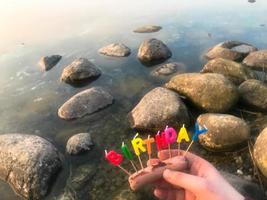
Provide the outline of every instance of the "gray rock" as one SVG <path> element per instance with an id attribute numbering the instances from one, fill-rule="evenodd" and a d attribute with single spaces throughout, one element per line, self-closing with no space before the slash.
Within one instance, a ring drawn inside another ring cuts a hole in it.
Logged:
<path id="1" fill-rule="evenodd" d="M 158 62 L 163 61 L 171 57 L 172 55 L 172 54 L 169 48 L 161 41 L 157 39 L 152 38 L 152 39 L 145 40 L 145 41 L 141 43 L 141 44 L 138 51 L 138 58 L 143 62 Z"/>
<path id="2" fill-rule="evenodd" d="M 258 80 L 251 79 L 244 82 L 239 86 L 240 100 L 242 103 L 260 111 L 266 111 L 267 109 L 267 84 L 264 83 Z"/>
<path id="3" fill-rule="evenodd" d="M 267 126 L 259 135 L 256 140 L 256 142 L 254 146 L 254 152 L 253 152 L 256 163 L 258 167 L 264 176 L 267 178 L 267 153 L 266 155 L 267 147 Z"/>
<path id="4" fill-rule="evenodd" d="M 260 51 L 251 52 L 243 61 L 244 64 L 246 65 L 250 68 L 254 70 L 265 71 L 267 70 L 267 50 L 258 50 Z"/>
<path id="5" fill-rule="evenodd" d="M 221 74 L 211 73 L 203 73 L 205 74 L 197 73 L 186 73 L 184 74 L 180 74 L 173 77 L 171 79 L 165 86 L 170 89 L 172 89 L 176 91 L 180 94 L 184 96 L 192 102 L 196 106 L 206 111 L 211 112 L 219 112 L 217 113 L 225 112 L 231 108 L 237 102 L 239 97 L 237 88 L 234 84 Z"/>
<path id="6" fill-rule="evenodd" d="M 223 176 L 238 192 L 244 196 L 252 198 L 254 200 L 264 200 L 265 198 L 265 194 L 264 193 L 258 185 L 250 181 L 245 180 L 235 175 L 228 173 L 229 172 L 220 171 L 220 172 Z"/>
<path id="7" fill-rule="evenodd" d="M 85 58 L 77 58 L 79 59 L 75 59 L 71 64 L 64 68 L 64 69 L 61 76 L 61 81 L 63 81 L 69 83 L 75 83 L 73 82 L 81 81 L 87 79 L 92 79 L 97 77 L 101 75 L 101 71 L 92 63 L 87 59 Z"/>
<path id="8" fill-rule="evenodd" d="M 211 60 L 205 65 L 201 71 L 201 72 L 208 73 L 217 73 L 221 74 L 225 76 L 234 83 L 238 85 L 242 83 L 244 81 L 248 79 L 253 79 L 256 77 L 254 73 L 249 69 L 245 66 L 239 63 L 229 60 L 221 58 L 216 58 L 212 60 Z"/>
<path id="9" fill-rule="evenodd" d="M 54 67 L 60 60 L 63 57 L 59 55 L 53 55 L 51 56 L 46 56 L 41 58 L 39 62 L 40 63 L 38 63 L 41 68 L 42 71 L 47 71 Z"/>
<path id="10" fill-rule="evenodd" d="M 139 33 L 148 33 L 157 32 L 163 28 L 160 26 L 148 25 L 146 26 L 138 27 L 138 28 L 134 30 L 134 32 Z"/>
<path id="11" fill-rule="evenodd" d="M 71 119 L 80 118 L 88 114 L 91 114 L 113 103 L 113 98 L 107 91 L 100 87 L 93 87 L 80 92 L 72 97 L 61 106 L 58 111 L 58 115 L 59 117 L 67 120 Z"/>
<path id="12" fill-rule="evenodd" d="M 160 65 L 154 70 L 150 73 L 154 76 L 159 76 L 161 75 L 166 76 L 179 72 L 184 72 L 186 68 L 186 67 L 183 63 L 171 62 L 173 63 L 168 63 Z"/>
<path id="13" fill-rule="evenodd" d="M 131 127 L 139 130 L 156 131 L 164 129 L 166 125 L 177 127 L 182 126 L 182 124 L 188 124 L 189 120 L 188 112 L 186 107 L 180 98 L 179 95 L 172 91 L 161 87 L 157 87 L 146 94 L 136 106 L 128 115 Z"/>
<path id="14" fill-rule="evenodd" d="M 205 55 L 206 59 L 222 58 L 231 60 L 236 61 L 240 61 L 251 52 L 255 51 L 258 49 L 251 45 L 243 42 L 235 41 L 227 41 L 220 43 L 215 46 L 208 51 Z"/>
<path id="15" fill-rule="evenodd" d="M 209 113 L 200 115 L 197 119 L 197 121 L 201 126 L 205 125 L 208 129 L 208 132 L 199 136 L 199 141 L 202 146 L 207 149 L 213 151 L 228 151 L 233 150 L 243 144 L 246 143 L 249 138 L 250 134 L 250 129 L 246 122 L 239 118 L 232 115 L 224 114 L 212 114 Z"/>
<path id="16" fill-rule="evenodd" d="M 10 185 L 14 190 L 17 193 L 27 199 L 43 199 L 47 192 L 51 183 L 50 183 L 52 179 L 56 174 L 61 167 L 62 163 L 61 162 L 60 155 L 56 148 L 48 141 L 38 136 L 33 135 L 19 134 L 5 134 L 0 136 L 0 178 L 10 184 Z"/>
<path id="17" fill-rule="evenodd" d="M 121 43 L 113 43 L 109 45 L 101 48 L 98 51 L 99 53 L 104 55 L 118 57 L 124 57 L 130 55 L 131 51 L 128 47 Z"/>
<path id="18" fill-rule="evenodd" d="M 92 139 L 91 138 L 91 134 L 89 133 L 80 133 L 73 136 L 67 141 L 66 150 L 69 154 L 75 155 L 80 153 L 86 151 L 90 150 L 93 145 Z"/>

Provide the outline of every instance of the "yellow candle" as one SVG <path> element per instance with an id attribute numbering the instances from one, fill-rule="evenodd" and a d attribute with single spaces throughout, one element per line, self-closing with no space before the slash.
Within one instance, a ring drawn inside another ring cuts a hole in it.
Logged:
<path id="1" fill-rule="evenodd" d="M 136 136 L 138 136 L 138 132 L 131 142 L 135 153 L 138 157 L 140 156 L 140 152 L 146 152 L 146 148 L 142 145 L 144 145 L 144 141 L 139 137 Z"/>
<path id="2" fill-rule="evenodd" d="M 184 141 L 189 142 L 190 141 L 187 130 L 186 129 L 184 125 L 183 125 L 180 130 L 177 138 L 177 143 L 181 143 L 182 140 L 186 140 Z"/>

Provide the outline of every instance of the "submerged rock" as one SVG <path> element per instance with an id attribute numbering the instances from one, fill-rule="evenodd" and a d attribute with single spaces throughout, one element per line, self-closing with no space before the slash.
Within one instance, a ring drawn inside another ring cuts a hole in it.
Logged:
<path id="1" fill-rule="evenodd" d="M 258 50 L 260 51 L 251 52 L 243 61 L 244 64 L 246 65 L 250 68 L 254 70 L 265 71 L 267 70 L 267 50 Z"/>
<path id="2" fill-rule="evenodd" d="M 63 81 L 67 83 L 72 83 L 88 79 L 92 79 L 97 77 L 101 75 L 101 71 L 92 63 L 87 59 L 85 58 L 77 58 L 79 59 L 75 59 L 71 64 L 64 68 L 64 69 L 61 76 L 61 81 Z"/>
<path id="3" fill-rule="evenodd" d="M 221 58 L 216 58 L 212 60 L 211 60 L 205 65 L 201 71 L 201 72 L 208 73 L 217 73 L 221 74 L 225 76 L 234 83 L 238 85 L 242 83 L 244 81 L 248 79 L 252 79 L 256 77 L 254 73 L 249 69 L 245 66 L 239 63 L 229 60 Z"/>
<path id="4" fill-rule="evenodd" d="M 250 135 L 250 129 L 246 122 L 239 118 L 232 115 L 226 114 L 216 114 L 209 113 L 203 114 L 196 119 L 200 126 L 204 125 L 208 128 L 208 132 L 204 134 L 199 135 L 199 141 L 202 146 L 212 151 L 225 151 L 234 150 L 234 148 L 239 146 L 239 145 L 243 144 L 249 139 Z"/>
<path id="5" fill-rule="evenodd" d="M 63 57 L 59 55 L 53 55 L 51 56 L 46 56 L 41 58 L 39 62 L 40 63 L 38 63 L 41 68 L 42 71 L 47 71 L 54 67 L 60 60 Z"/>
<path id="6" fill-rule="evenodd" d="M 80 118 L 88 114 L 91 114 L 113 103 L 113 98 L 107 91 L 100 87 L 93 87 L 80 92 L 72 97 L 59 108 L 58 112 L 58 116 L 62 118 L 67 120 L 71 119 Z"/>
<path id="7" fill-rule="evenodd" d="M 171 57 L 172 55 L 172 54 L 169 48 L 161 41 L 157 39 L 151 38 L 153 39 L 144 40 L 146 41 L 142 42 L 139 48 L 138 53 L 138 57 L 141 61 L 146 63 L 155 62 L 162 62 Z"/>
<path id="8" fill-rule="evenodd" d="M 113 43 L 109 45 L 101 48 L 98 51 L 99 53 L 104 55 L 118 57 L 124 57 L 130 55 L 131 51 L 128 47 L 121 43 Z"/>
<path id="9" fill-rule="evenodd" d="M 52 178 L 58 171 L 62 165 L 59 152 L 51 143 L 44 139 L 38 136 L 33 135 L 17 134 L 5 134 L 0 136 L 0 178 L 10 184 L 14 191 L 22 196 L 27 199 L 43 199 L 47 192 L 51 184 Z"/>
<path id="10" fill-rule="evenodd" d="M 177 127 L 182 126 L 182 124 L 188 124 L 189 120 L 189 116 L 186 107 L 180 98 L 178 94 L 170 90 L 161 87 L 157 87 L 146 94 L 140 101 L 136 106 L 128 115 L 131 127 L 140 130 L 156 131 L 164 129 L 166 125 Z"/>
<path id="11" fill-rule="evenodd" d="M 267 149 L 267 126 L 259 135 L 256 140 L 256 142 L 254 146 L 254 156 L 256 163 L 263 175 L 267 178 L 267 153 L 266 155 Z"/>
<path id="12" fill-rule="evenodd" d="M 240 100 L 243 104 L 247 105 L 255 109 L 262 111 L 267 111 L 267 84 L 264 83 L 258 80 L 251 79 L 244 82 L 239 86 Z"/>
<path id="13" fill-rule="evenodd" d="M 157 32 L 163 28 L 160 26 L 148 25 L 146 26 L 138 27 L 138 28 L 133 31 L 133 32 L 140 33 L 148 33 Z"/>
<path id="14" fill-rule="evenodd" d="M 183 63 L 171 62 L 172 63 L 168 63 L 160 65 L 154 70 L 150 73 L 154 76 L 161 76 L 159 75 L 167 76 L 175 73 L 179 71 L 180 72 L 184 72 L 186 67 Z"/>
<path id="15" fill-rule="evenodd" d="M 173 77 L 171 79 L 165 86 L 170 89 L 172 89 L 176 91 L 180 94 L 184 96 L 192 102 L 196 106 L 206 111 L 211 112 L 225 112 L 231 108 L 237 102 L 239 97 L 237 88 L 234 84 L 221 74 L 211 73 L 203 73 L 205 74 L 197 73 L 186 73 L 184 74 L 180 74 Z"/>
<path id="16" fill-rule="evenodd" d="M 91 134 L 89 133 L 81 133 L 77 134 L 68 139 L 66 147 L 66 151 L 70 154 L 71 154 L 75 155 L 80 153 L 86 151 L 90 150 L 93 145 L 92 139 L 91 138 Z"/>
<path id="17" fill-rule="evenodd" d="M 206 53 L 205 56 L 207 59 L 222 58 L 231 60 L 236 61 L 240 61 L 251 52 L 255 51 L 258 49 L 251 45 L 243 42 L 235 41 L 227 41 L 220 43 L 215 46 Z"/>

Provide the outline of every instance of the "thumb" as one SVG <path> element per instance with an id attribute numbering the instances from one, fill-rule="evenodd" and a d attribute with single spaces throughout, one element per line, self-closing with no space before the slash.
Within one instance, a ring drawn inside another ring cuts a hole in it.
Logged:
<path id="1" fill-rule="evenodd" d="M 166 169 L 163 174 L 163 176 L 164 180 L 171 184 L 176 188 L 183 188 L 190 191 L 191 192 L 197 194 L 195 193 L 204 192 L 207 188 L 207 184 L 205 179 L 200 177 L 196 176 L 181 172 Z"/>

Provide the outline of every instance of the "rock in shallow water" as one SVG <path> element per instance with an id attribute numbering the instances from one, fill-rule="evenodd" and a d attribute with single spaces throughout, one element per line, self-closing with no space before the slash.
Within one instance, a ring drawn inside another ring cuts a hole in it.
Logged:
<path id="1" fill-rule="evenodd" d="M 6 134 L 4 135 L 0 135 L 0 178 L 8 182 L 16 192 L 22 196 L 27 199 L 43 199 L 47 192 L 51 183 L 52 178 L 58 171 L 61 167 L 62 163 L 61 162 L 60 155 L 56 148 L 48 141 L 38 136 L 33 135 L 17 134 Z"/>
<path id="2" fill-rule="evenodd" d="M 74 83 L 78 81 L 95 78 L 101 75 L 101 71 L 92 63 L 87 59 L 85 58 L 77 58 L 79 59 L 75 59 L 71 64 L 64 68 L 64 69 L 61 76 L 61 81 L 63 81 L 67 83 Z"/>
<path id="3" fill-rule="evenodd" d="M 158 62 L 162 62 L 171 57 L 172 55 L 172 54 L 169 48 L 161 41 L 157 39 L 151 38 L 153 39 L 144 40 L 146 41 L 142 42 L 139 48 L 138 53 L 138 57 L 141 61 L 145 63 Z"/>
<path id="4" fill-rule="evenodd" d="M 107 91 L 100 87 L 93 87 L 80 92 L 72 97 L 59 108 L 58 112 L 58 116 L 62 118 L 67 120 L 71 119 L 80 118 L 88 114 L 91 114 L 113 103 L 113 98 Z"/>
<path id="5" fill-rule="evenodd" d="M 249 67 L 250 68 L 254 70 L 265 71 L 267 70 L 267 49 L 263 50 L 252 52 L 243 60 L 243 63 Z"/>
<path id="6" fill-rule="evenodd" d="M 208 73 L 217 73 L 221 74 L 225 76 L 234 83 L 238 85 L 244 81 L 248 79 L 252 79 L 256 77 L 254 73 L 249 69 L 245 66 L 239 63 L 229 60 L 221 58 L 216 58 L 212 60 L 211 60 L 205 65 L 201 71 L 201 72 Z"/>
<path id="7" fill-rule="evenodd" d="M 130 55 L 131 51 L 128 47 L 121 43 L 113 43 L 109 45 L 101 48 L 101 49 L 98 50 L 99 53 L 104 55 L 118 57 L 124 57 Z"/>
<path id="8" fill-rule="evenodd" d="M 51 56 L 46 56 L 41 58 L 39 62 L 39 66 L 40 66 L 42 71 L 47 71 L 54 67 L 60 60 L 63 57 L 59 55 L 53 55 Z"/>
<path id="9" fill-rule="evenodd" d="M 70 138 L 69 139 L 66 146 L 66 151 L 70 154 L 71 154 L 75 155 L 80 153 L 86 151 L 90 150 L 93 145 L 92 139 L 91 138 L 91 134 L 89 133 L 80 133 L 75 135 Z"/>
<path id="10" fill-rule="evenodd" d="M 162 29 L 162 27 L 160 26 L 149 25 L 141 27 L 140 27 L 134 30 L 134 32 L 139 33 L 149 33 L 156 32 Z"/>
<path id="11" fill-rule="evenodd" d="M 240 100 L 242 103 L 260 111 L 267 111 L 267 84 L 264 83 L 258 80 L 251 79 L 244 82 L 239 86 Z"/>
<path id="12" fill-rule="evenodd" d="M 179 71 L 180 72 L 184 72 L 186 67 L 183 63 L 171 62 L 173 63 L 168 63 L 160 65 L 154 70 L 150 73 L 154 76 L 161 76 L 159 75 L 167 76 L 175 73 Z"/>
<path id="13" fill-rule="evenodd" d="M 254 146 L 254 156 L 256 163 L 263 175 L 267 178 L 267 153 L 266 155 L 267 149 L 267 128 L 265 128 L 259 135 L 257 138 L 256 142 Z"/>
<path id="14" fill-rule="evenodd" d="M 255 51 L 258 49 L 251 45 L 243 42 L 235 41 L 227 41 L 220 43 L 215 46 L 206 53 L 205 56 L 207 59 L 222 58 L 231 60 L 236 61 L 240 61 L 251 52 Z"/>
<path id="15" fill-rule="evenodd" d="M 250 133 L 250 129 L 246 122 L 239 118 L 232 115 L 224 114 L 212 114 L 208 113 L 200 115 L 197 119 L 197 121 L 201 126 L 205 125 L 208 129 L 208 132 L 199 136 L 199 141 L 202 146 L 212 151 L 227 151 L 232 150 L 240 145 L 245 143 L 249 139 Z"/>
<path id="16" fill-rule="evenodd" d="M 235 85 L 225 77 L 223 75 L 214 73 L 203 73 L 205 74 L 197 73 L 186 73 L 184 74 L 180 74 L 173 77 L 171 79 L 166 85 L 167 88 L 172 89 L 176 91 L 180 94 L 187 97 L 192 103 L 201 109 L 205 110 L 209 112 L 225 112 L 231 108 L 238 100 L 239 94 L 238 96 L 238 91 Z"/>
<path id="17" fill-rule="evenodd" d="M 129 114 L 129 120 L 132 128 L 143 130 L 152 131 L 156 132 L 165 128 L 166 124 L 170 126 L 178 127 L 189 122 L 189 118 L 186 106 L 184 104 L 180 98 L 179 95 L 172 91 L 161 87 L 157 87 L 146 94 L 136 106 Z"/>

